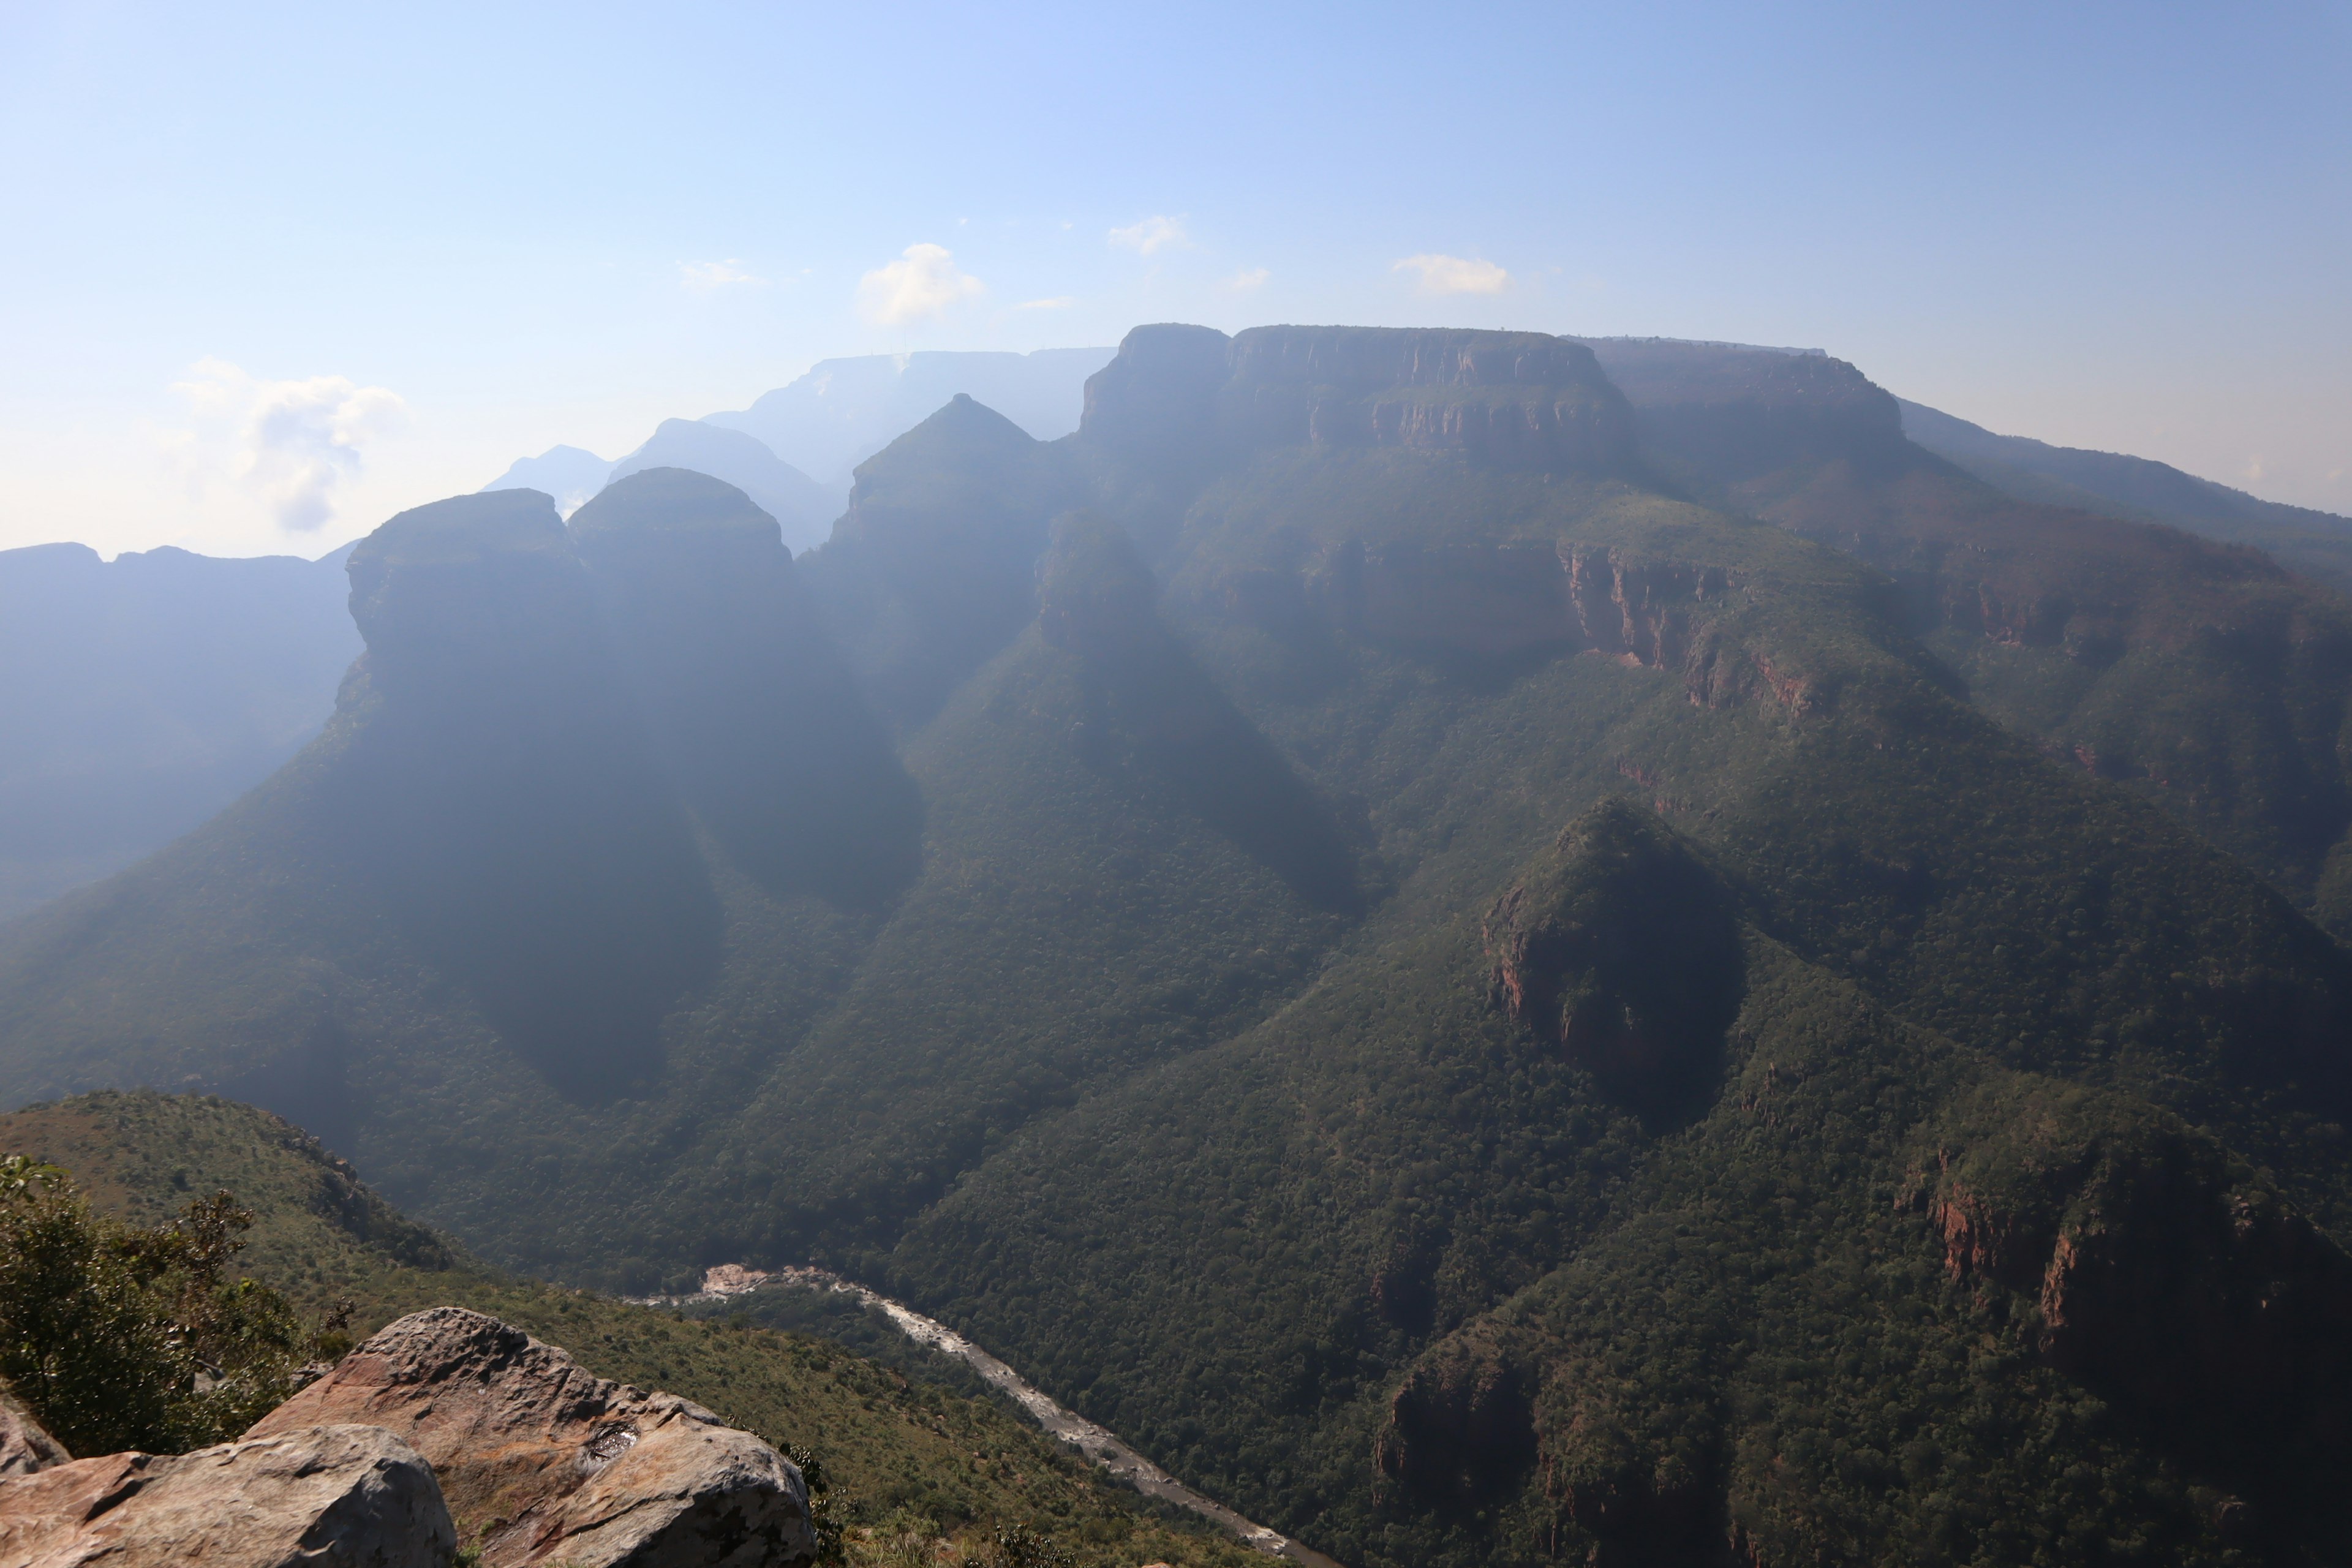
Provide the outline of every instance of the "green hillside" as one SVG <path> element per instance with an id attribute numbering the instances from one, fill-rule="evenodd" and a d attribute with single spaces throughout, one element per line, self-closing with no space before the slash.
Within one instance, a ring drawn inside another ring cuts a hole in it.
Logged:
<path id="1" fill-rule="evenodd" d="M 1904 399 L 1901 404 L 1906 436 L 2017 500 L 2177 528 L 2221 541 L 2254 546 L 2290 569 L 2339 592 L 2352 590 L 2352 520 L 2317 510 L 2269 501 L 2153 460 L 1996 434 L 1974 424 Z"/>
<path id="2" fill-rule="evenodd" d="M 1078 1563 L 1166 1562 L 1236 1568 L 1255 1554 L 1187 1521 L 1171 1520 L 994 1402 L 958 1395 L 803 1335 L 782 1334 L 731 1321 L 699 1321 L 509 1276 L 478 1262 L 455 1243 L 395 1212 L 312 1138 L 271 1114 L 212 1097 L 103 1091 L 0 1115 L 0 1152 L 26 1153 L 66 1168 L 100 1210 L 144 1226 L 173 1218 L 191 1195 L 227 1189 L 256 1215 L 241 1266 L 310 1314 L 348 1300 L 355 1337 L 427 1305 L 457 1304 L 496 1315 L 565 1349 L 599 1375 L 691 1397 L 778 1446 L 814 1455 L 855 1557 L 876 1557 L 908 1531 L 981 1543 L 1016 1525 L 1049 1535 Z"/>
<path id="3" fill-rule="evenodd" d="M 2290 512 L 2134 458 L 2063 468 L 2116 492 L 2170 498 L 2162 513 L 1969 473 L 1907 439 L 1897 402 L 1842 361 L 1691 344 L 1632 340 L 1596 346 L 1633 402 L 1649 447 L 1676 481 L 1719 506 L 1775 521 L 1880 567 L 1894 579 L 1907 626 L 1961 677 L 1973 701 L 2060 759 L 2155 801 L 2270 880 L 2339 935 L 2352 931 L 2352 787 L 2341 741 L 2352 718 L 2352 603 L 2326 561 L 2341 559 L 2352 534 L 2314 512 L 2291 539 L 2221 520 Z M 1924 430 L 1936 450 L 1980 466 L 1984 442 L 1952 441 L 1948 421 Z"/>
<path id="4" fill-rule="evenodd" d="M 2248 661 L 2197 664 L 2221 616 L 2274 602 L 2319 628 L 2333 608 L 2260 561 L 2138 530 L 2113 559 L 1903 445 L 1891 400 L 1838 361 L 1583 345 L 1529 334 L 1139 328 L 1093 384 L 1079 434 L 1047 445 L 961 399 L 866 465 L 834 542 L 794 562 L 725 486 L 633 475 L 572 527 L 447 502 L 393 520 L 354 560 L 371 643 L 328 736 L 275 782 L 167 854 L 0 937 L 0 1091 L 17 1100 L 112 1082 L 233 1089 L 329 1135 L 389 1197 L 503 1266 L 642 1291 L 719 1262 L 830 1264 L 958 1327 L 1187 1481 L 1353 1565 L 1650 1561 L 2057 1563 L 2324 1558 L 2345 1390 L 2330 1350 L 2352 1194 L 2352 956 L 2305 916 L 2329 827 L 2262 796 L 2336 702 L 2317 635 L 2281 629 Z M 2077 763 L 1990 673 L 2012 655 L 2043 686 L 2081 667 L 2139 742 L 2178 728 L 2156 697 L 2286 740 L 2229 750 L 2193 795 Z M 2077 608 L 2104 582 L 2090 628 L 2126 627 L 2110 662 L 2074 658 Z"/>

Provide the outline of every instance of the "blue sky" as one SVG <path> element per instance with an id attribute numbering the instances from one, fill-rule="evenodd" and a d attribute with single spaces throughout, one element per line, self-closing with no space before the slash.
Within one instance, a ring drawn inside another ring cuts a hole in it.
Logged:
<path id="1" fill-rule="evenodd" d="M 2352 5 L 1229 5 L 168 6 L 16 1 L 0 9 L 0 547 L 45 540 L 318 553 L 415 502 L 481 484 L 514 457 L 564 440 L 617 456 L 665 417 L 737 406 L 834 353 L 1111 342 L 1137 321 L 1454 323 L 1823 346 L 1895 391 L 2006 431 L 2158 457 L 2269 497 L 2352 510 Z"/>

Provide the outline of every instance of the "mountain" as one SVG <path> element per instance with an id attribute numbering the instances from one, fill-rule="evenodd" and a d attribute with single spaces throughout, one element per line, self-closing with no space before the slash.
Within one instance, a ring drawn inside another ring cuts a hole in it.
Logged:
<path id="1" fill-rule="evenodd" d="M 693 420 L 669 419 L 642 446 L 612 465 L 605 483 L 656 468 L 685 468 L 710 476 L 740 489 L 780 523 L 786 545 L 797 552 L 822 542 L 839 510 L 838 498 L 750 435 Z"/>
<path id="2" fill-rule="evenodd" d="M 91 1095 L 0 1115 L 0 1152 L 28 1154 L 67 1169 L 101 1211 L 147 1226 L 169 1222 L 194 1194 L 228 1191 L 254 1215 L 242 1260 L 249 1275 L 282 1291 L 310 1315 L 344 1304 L 355 1341 L 411 1310 L 454 1304 L 489 1313 L 570 1350 L 595 1374 L 646 1387 L 667 1386 L 757 1432 L 779 1447 L 814 1456 L 835 1521 L 868 1552 L 948 1532 L 978 1543 L 1010 1527 L 1052 1535 L 1082 1565 L 1159 1559 L 1173 1564 L 1241 1568 L 1250 1555 L 1234 1543 L 1159 1513 L 1009 1410 L 922 1382 L 805 1336 L 761 1331 L 737 1321 L 698 1321 L 501 1274 L 384 1203 L 341 1158 L 278 1117 L 219 1099 L 146 1093 Z"/>
<path id="3" fill-rule="evenodd" d="M 2288 567 L 2340 591 L 2352 590 L 2352 520 L 2318 510 L 2272 502 L 2149 459 L 2049 444 L 2025 437 L 1996 435 L 1981 426 L 1907 400 L 1897 400 L 1906 437 L 2017 499 L 2137 521 L 2164 523 L 2218 540 L 2259 547 Z"/>
<path id="4" fill-rule="evenodd" d="M 971 399 L 952 400 L 864 465 L 833 538 L 796 561 L 741 494 L 695 475 L 632 475 L 563 527 L 543 497 L 509 490 L 404 513 L 352 556 L 366 647 L 325 735 L 261 790 L 162 855 L 0 935 L 0 1092 L 10 1101 L 141 1081 L 234 1092 L 327 1135 L 400 1204 L 501 1264 L 643 1291 L 718 1263 L 826 1262 L 955 1327 L 1190 1483 L 1358 1568 L 1496 1562 L 2325 1561 L 2341 1538 L 2352 1173 L 2352 956 L 2271 882 L 2251 815 L 2065 754 L 2011 693 L 2084 681 L 2126 740 L 2326 707 L 2333 600 L 2249 551 L 2014 501 L 1905 440 L 1893 400 L 1842 361 L 1515 332 L 1139 327 L 1088 384 L 1080 430 L 1047 443 Z M 2210 776 L 2258 782 L 2275 757 L 2250 747 Z"/>
<path id="5" fill-rule="evenodd" d="M 2060 759 L 2156 801 L 2264 876 L 2340 935 L 2352 931 L 2352 781 L 2337 740 L 2352 712 L 2352 602 L 2250 547 L 2089 511 L 2017 500 L 1908 440 L 1897 402 L 1845 362 L 1642 339 L 1593 345 L 1637 409 L 1647 448 L 1688 492 L 1717 506 L 1777 521 L 1888 572 L 1902 600 L 1901 620 L 1960 676 L 1972 700 Z"/>
<path id="6" fill-rule="evenodd" d="M 612 463 L 579 447 L 560 445 L 536 458 L 521 458 L 483 489 L 530 489 L 548 493 L 566 517 L 612 479 L 653 467 L 677 467 L 708 474 L 741 489 L 782 524 L 787 544 L 797 552 L 822 542 L 849 489 L 855 468 L 943 405 L 962 395 L 981 401 L 1035 438 L 1051 440 L 1076 428 L 1086 380 L 1112 358 L 1110 349 L 1060 349 L 1030 353 L 932 352 L 824 360 L 793 383 L 761 395 L 749 409 L 664 422 L 645 446 Z"/>
<path id="7" fill-rule="evenodd" d="M 1052 441 L 1076 427 L 1085 381 L 1111 360 L 1109 348 L 1038 350 L 1029 353 L 934 351 L 824 360 L 791 384 L 761 395 L 748 409 L 705 416 L 703 423 L 752 434 L 789 462 L 825 483 L 846 488 L 855 468 L 957 395 L 972 396 L 1038 439 Z"/>
<path id="8" fill-rule="evenodd" d="M 501 476 L 481 488 L 485 491 L 509 489 L 535 489 L 550 495 L 561 514 L 567 516 L 605 486 L 615 465 L 583 448 L 560 444 L 537 457 L 518 459 Z"/>
<path id="9" fill-rule="evenodd" d="M 268 776 L 317 732 L 332 708 L 337 683 L 360 645 L 344 603 L 343 551 L 315 563 L 290 557 L 215 559 L 168 547 L 102 560 L 86 546 L 61 543 L 0 552 L 0 726 L 9 742 L 0 757 L 0 921 L 121 868 L 197 826 Z"/>

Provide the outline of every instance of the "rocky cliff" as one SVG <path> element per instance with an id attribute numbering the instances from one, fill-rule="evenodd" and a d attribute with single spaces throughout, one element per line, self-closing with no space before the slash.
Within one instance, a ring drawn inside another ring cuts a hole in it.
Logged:
<path id="1" fill-rule="evenodd" d="M 1372 447 L 1455 452 L 1500 466 L 1551 470 L 1607 470 L 1628 460 L 1633 444 L 1632 413 L 1585 348 L 1566 340 L 1541 335 L 1411 329 L 1273 327 L 1252 329 L 1230 339 L 1202 327 L 1156 326 L 1135 329 L 1123 342 L 1118 358 L 1090 380 L 1081 431 L 1091 444 L 1158 470 L 1271 446 Z"/>
<path id="2" fill-rule="evenodd" d="M 773 519 L 731 485 L 679 468 L 651 468 L 619 479 L 575 514 L 570 526 L 604 625 L 609 628 L 665 767 L 699 823 L 720 841 L 727 858 L 773 892 L 813 891 L 838 902 L 872 908 L 906 886 L 919 864 L 921 807 L 913 784 L 816 619 Z"/>
<path id="3" fill-rule="evenodd" d="M 655 748 L 579 557 L 546 496 L 509 490 L 456 499 L 398 515 L 361 543 L 352 556 L 352 612 L 369 646 L 344 690 L 325 766 L 327 810 L 349 824 L 341 848 L 382 895 L 409 937 L 470 990 L 503 1036 L 574 1095 L 608 1097 L 656 1069 L 659 1018 L 711 965 L 719 910 L 678 798 L 656 762 Z"/>

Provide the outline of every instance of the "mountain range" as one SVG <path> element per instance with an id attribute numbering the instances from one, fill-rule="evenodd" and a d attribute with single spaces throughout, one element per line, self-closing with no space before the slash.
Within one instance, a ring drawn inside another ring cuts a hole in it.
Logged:
<path id="1" fill-rule="evenodd" d="M 664 421 L 651 440 L 609 465 L 583 448 L 563 446 L 517 462 L 484 489 L 534 489 L 551 495 L 565 516 L 610 481 L 654 466 L 687 468 L 733 483 L 781 522 L 787 545 L 797 553 L 822 542 L 846 499 L 856 467 L 957 395 L 983 402 L 1041 440 L 1055 439 L 1075 429 L 1085 381 L 1113 356 L 1110 349 L 1057 349 L 1022 353 L 986 352 L 929 352 L 826 360 L 740 411 Z"/>
<path id="2" fill-rule="evenodd" d="M 503 488 L 404 512 L 351 551 L 351 607 L 365 644 L 318 740 L 223 815 L 130 870 L 0 931 L 0 1101 L 142 1083 L 251 1100 L 343 1149 L 389 1197 L 506 1268 L 642 1293 L 723 1264 L 825 1263 L 948 1322 L 1188 1482 L 1349 1563 L 2330 1561 L 2343 1537 L 2352 1322 L 2352 790 L 2336 742 L 2352 718 L 2352 605 L 2252 547 L 2018 495 L 1913 440 L 1895 398 L 1828 355 L 1516 332 L 1139 327 L 1087 382 L 1080 427 L 1053 441 L 961 395 L 866 460 L 825 542 L 803 555 L 742 486 L 674 466 L 627 474 L 563 519 L 547 493 Z"/>
<path id="3" fill-rule="evenodd" d="M 102 560 L 85 545 L 60 543 L 0 552 L 0 730 L 9 740 L 0 755 L 0 921 L 20 914 L 61 893 L 114 872 L 204 822 L 278 767 L 313 737 L 333 708 L 336 685 L 362 645 L 345 605 L 344 551 L 315 563 L 288 556 L 222 561 L 168 547 Z"/>

